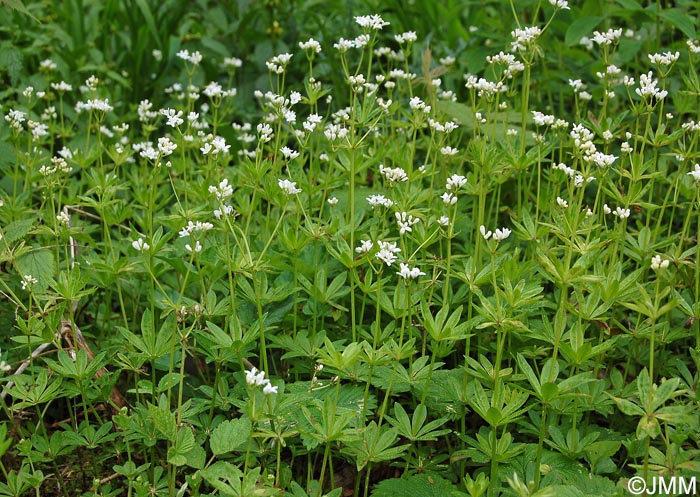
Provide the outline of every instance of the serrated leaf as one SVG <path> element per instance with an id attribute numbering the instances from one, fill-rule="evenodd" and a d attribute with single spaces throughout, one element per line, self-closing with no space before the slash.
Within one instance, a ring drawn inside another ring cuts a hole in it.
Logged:
<path id="1" fill-rule="evenodd" d="M 30 275 L 38 281 L 34 286 L 33 290 L 39 292 L 46 290 L 56 271 L 56 266 L 53 252 L 47 249 L 38 249 L 26 253 L 17 258 L 15 262 L 17 268 L 21 276 Z"/>
<path id="2" fill-rule="evenodd" d="M 24 218 L 12 222 L 4 227 L 3 234 L 4 241 L 9 245 L 22 238 L 31 230 L 35 222 L 35 218 Z"/>
<path id="3" fill-rule="evenodd" d="M 373 497 L 466 497 L 467 494 L 461 492 L 452 484 L 448 480 L 436 475 L 415 475 L 411 477 L 401 479 L 397 478 L 387 479 L 382 481 L 376 485 L 371 495 Z"/>
<path id="4" fill-rule="evenodd" d="M 238 419 L 228 420 L 221 423 L 212 431 L 210 439 L 210 446 L 213 454 L 216 455 L 226 454 L 235 450 L 246 442 L 251 435 L 252 426 L 250 420 L 246 418 L 240 418 Z"/>

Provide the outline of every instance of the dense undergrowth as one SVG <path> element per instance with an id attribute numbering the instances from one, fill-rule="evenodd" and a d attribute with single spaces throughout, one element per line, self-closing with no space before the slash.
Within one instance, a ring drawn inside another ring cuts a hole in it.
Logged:
<path id="1" fill-rule="evenodd" d="M 661 477 L 691 484 L 699 473 L 700 260 L 697 251 L 700 222 L 700 103 L 698 7 L 694 2 L 535 2 L 182 2 L 68 0 L 3 4 L 0 47 L 2 119 L 0 126 L 0 332 L 2 339 L 1 495 L 180 496 L 602 496 L 626 495 Z"/>

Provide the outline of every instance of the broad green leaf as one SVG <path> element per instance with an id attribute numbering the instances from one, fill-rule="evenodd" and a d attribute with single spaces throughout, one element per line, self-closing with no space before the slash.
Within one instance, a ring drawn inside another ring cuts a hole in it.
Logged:
<path id="1" fill-rule="evenodd" d="M 224 421 L 217 426 L 212 432 L 210 438 L 210 445 L 213 455 L 219 455 L 225 454 L 235 450 L 247 442 L 252 433 L 252 425 L 249 419 L 245 418 L 239 418 L 230 420 Z"/>
<path id="2" fill-rule="evenodd" d="M 565 44 L 570 47 L 578 44 L 583 37 L 591 34 L 594 29 L 602 22 L 604 18 L 599 16 L 586 16 L 578 18 L 572 22 L 566 32 L 565 39 Z"/>
<path id="3" fill-rule="evenodd" d="M 21 277 L 30 275 L 39 281 L 34 285 L 33 290 L 39 292 L 46 290 L 50 282 L 53 278 L 56 270 L 55 258 L 53 252 L 47 249 L 36 249 L 19 256 L 15 262 Z"/>

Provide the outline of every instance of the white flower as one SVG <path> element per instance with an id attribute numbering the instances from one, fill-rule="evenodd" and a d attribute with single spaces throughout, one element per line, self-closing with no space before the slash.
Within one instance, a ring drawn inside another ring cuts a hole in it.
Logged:
<path id="1" fill-rule="evenodd" d="M 394 35 L 396 40 L 399 44 L 402 44 L 406 42 L 415 42 L 417 39 L 417 35 L 415 31 L 408 31 L 401 34 Z"/>
<path id="2" fill-rule="evenodd" d="M 568 2 L 569 1 L 563 0 L 549 0 L 549 3 L 557 9 L 563 9 L 567 10 L 569 9 Z"/>
<path id="3" fill-rule="evenodd" d="M 293 150 L 285 146 L 280 149 L 280 151 L 286 159 L 292 160 L 298 157 L 299 156 L 299 152 Z"/>
<path id="4" fill-rule="evenodd" d="M 167 109 L 161 109 L 160 114 L 165 116 L 167 120 L 167 125 L 174 128 L 179 126 L 184 123 L 184 120 L 182 119 L 183 111 L 177 111 L 174 109 L 169 108 Z"/>
<path id="5" fill-rule="evenodd" d="M 397 247 L 396 243 L 390 242 L 377 241 L 380 248 L 379 252 L 374 256 L 378 259 L 384 262 L 388 266 L 390 266 L 396 261 L 397 257 L 395 254 L 401 252 L 401 249 Z"/>
<path id="6" fill-rule="evenodd" d="M 532 26 L 521 29 L 518 28 L 511 32 L 511 35 L 514 39 L 511 45 L 511 51 L 516 51 L 525 50 L 534 43 L 541 33 L 541 29 L 537 26 Z"/>
<path id="7" fill-rule="evenodd" d="M 38 283 L 38 281 L 36 278 L 29 274 L 23 276 L 21 283 L 22 289 L 25 290 L 28 286 L 32 286 Z"/>
<path id="8" fill-rule="evenodd" d="M 406 212 L 396 212 L 395 216 L 400 229 L 401 236 L 407 232 L 412 232 L 412 226 L 420 222 L 420 219 L 414 217 Z"/>
<path id="9" fill-rule="evenodd" d="M 207 231 L 213 229 L 213 224 L 208 222 L 196 221 L 197 222 L 188 221 L 188 223 L 179 233 L 179 237 L 185 237 L 189 235 L 194 232 Z"/>
<path id="10" fill-rule="evenodd" d="M 504 228 L 500 229 L 496 229 L 493 235 L 493 239 L 497 241 L 501 241 L 507 239 L 511 233 L 511 230 L 507 228 Z"/>
<path id="11" fill-rule="evenodd" d="M 266 384 L 267 382 L 264 371 L 259 371 L 254 367 L 245 373 L 246 379 L 247 384 L 251 386 L 261 386 Z"/>
<path id="12" fill-rule="evenodd" d="M 197 253 L 201 252 L 203 247 L 202 246 L 199 240 L 197 240 L 194 247 L 193 248 L 190 244 L 186 244 L 185 247 L 186 251 L 192 253 L 192 252 Z"/>
<path id="13" fill-rule="evenodd" d="M 276 394 L 278 393 L 278 386 L 273 386 L 268 381 L 265 385 L 263 389 L 263 392 L 265 395 Z"/>
<path id="14" fill-rule="evenodd" d="M 541 112 L 537 111 L 532 111 L 533 115 L 533 120 L 537 126 L 549 126 L 553 125 L 555 121 L 555 117 L 552 115 L 546 115 Z"/>
<path id="15" fill-rule="evenodd" d="M 648 54 L 648 57 L 651 63 L 660 65 L 669 66 L 676 62 L 680 56 L 680 52 L 676 51 L 675 53 L 669 52 L 662 53 Z"/>
<path id="16" fill-rule="evenodd" d="M 229 205 L 223 205 L 221 209 L 214 209 L 213 213 L 216 219 L 220 219 L 223 215 L 227 216 L 233 213 L 233 207 Z"/>
<path id="17" fill-rule="evenodd" d="M 217 200 L 222 201 L 232 196 L 233 192 L 232 186 L 228 184 L 228 179 L 224 178 L 219 184 L 218 187 L 211 184 L 208 188 L 208 191 L 216 196 Z"/>
<path id="18" fill-rule="evenodd" d="M 687 174 L 692 176 L 694 180 L 696 183 L 700 183 L 700 164 L 696 163 L 694 166 L 694 170 L 688 173 Z"/>
<path id="19" fill-rule="evenodd" d="M 391 183 L 398 182 L 405 182 L 409 179 L 404 169 L 399 167 L 393 168 L 385 168 L 382 163 L 379 166 L 380 173 Z"/>
<path id="20" fill-rule="evenodd" d="M 373 246 L 373 242 L 370 240 L 361 240 L 361 245 L 355 248 L 355 251 L 359 254 L 363 254 L 367 253 L 371 250 Z"/>
<path id="21" fill-rule="evenodd" d="M 396 274 L 405 279 L 415 279 L 420 276 L 424 276 L 426 274 L 421 271 L 416 267 L 410 268 L 408 264 L 404 263 L 400 263 L 400 270 Z"/>
<path id="22" fill-rule="evenodd" d="M 374 14 L 375 15 L 361 16 L 355 16 L 355 20 L 357 24 L 364 28 L 375 30 L 381 30 L 385 26 L 389 25 L 390 23 L 383 20 L 381 16 Z"/>
<path id="23" fill-rule="evenodd" d="M 467 181 L 466 177 L 459 175 L 455 174 L 447 179 L 446 186 L 446 190 L 456 190 L 460 188 L 465 185 L 466 185 Z"/>
<path id="24" fill-rule="evenodd" d="M 336 205 L 338 203 L 338 199 L 336 197 L 332 197 L 327 199 L 327 203 L 332 206 Z"/>
<path id="25" fill-rule="evenodd" d="M 320 53 L 322 49 L 320 43 L 312 38 L 311 37 L 308 41 L 304 42 L 299 42 L 299 47 L 304 50 L 308 50 L 312 53 Z"/>
<path id="26" fill-rule="evenodd" d="M 442 200 L 445 205 L 454 205 L 458 200 L 457 196 L 452 193 L 446 192 L 441 195 Z"/>
<path id="27" fill-rule="evenodd" d="M 662 259 L 661 255 L 656 255 L 652 257 L 651 262 L 651 269 L 655 271 L 656 271 L 660 269 L 664 269 L 668 267 L 670 262 L 669 260 Z"/>
<path id="28" fill-rule="evenodd" d="M 606 215 L 611 213 L 612 211 L 608 205 L 609 204 L 604 204 L 603 209 L 603 210 Z"/>
<path id="29" fill-rule="evenodd" d="M 501 241 L 507 239 L 511 233 L 511 230 L 507 228 L 496 229 L 495 232 L 487 231 L 484 225 L 480 226 L 480 231 L 483 237 L 487 240 L 492 237 L 496 242 Z"/>
<path id="30" fill-rule="evenodd" d="M 563 208 L 567 208 L 568 206 L 568 202 L 560 197 L 556 197 L 558 198 L 556 200 L 558 205 Z"/>
<path id="31" fill-rule="evenodd" d="M 658 80 L 653 78 L 653 72 L 651 70 L 646 74 L 640 75 L 640 87 L 634 90 L 642 98 L 650 97 L 648 98 L 655 98 L 658 100 L 664 99 L 668 94 L 668 90 L 661 90 L 657 88 Z"/>
<path id="32" fill-rule="evenodd" d="M 141 238 L 139 238 L 139 239 L 132 242 L 132 247 L 138 251 L 145 252 L 149 251 L 151 246 L 147 243 Z"/>
<path id="33" fill-rule="evenodd" d="M 610 45 L 618 41 L 622 34 L 622 29 L 621 28 L 617 29 L 610 29 L 604 33 L 594 31 L 592 41 L 600 45 Z"/>
<path id="34" fill-rule="evenodd" d="M 302 190 L 296 187 L 296 182 L 292 182 L 287 179 L 278 179 L 278 186 L 283 190 L 285 194 L 290 195 L 294 195 L 302 192 Z"/>
<path id="35" fill-rule="evenodd" d="M 368 202 L 373 209 L 378 206 L 390 207 L 394 205 L 394 202 L 383 195 L 371 195 L 366 198 Z"/>
<path id="36" fill-rule="evenodd" d="M 62 211 L 56 217 L 57 220 L 60 225 L 63 225 L 68 226 L 70 222 L 70 218 L 66 212 Z"/>
<path id="37" fill-rule="evenodd" d="M 444 215 L 437 220 L 437 223 L 441 226 L 445 227 L 449 226 L 449 217 Z"/>
<path id="38" fill-rule="evenodd" d="M 611 213 L 615 216 L 620 218 L 621 219 L 625 219 L 629 217 L 631 212 L 630 213 L 630 209 L 626 208 L 618 207 Z"/>
<path id="39" fill-rule="evenodd" d="M 448 156 L 452 156 L 456 155 L 459 151 L 457 148 L 449 147 L 451 146 L 445 146 L 440 149 L 440 153 L 443 155 Z"/>
<path id="40" fill-rule="evenodd" d="M 162 137 L 158 139 L 158 149 L 163 157 L 171 155 L 177 147 L 177 145 L 171 141 L 168 137 Z"/>

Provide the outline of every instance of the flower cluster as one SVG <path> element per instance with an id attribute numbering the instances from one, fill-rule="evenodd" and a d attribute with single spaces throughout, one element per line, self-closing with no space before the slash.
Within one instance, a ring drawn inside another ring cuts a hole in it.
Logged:
<path id="1" fill-rule="evenodd" d="M 480 232 L 485 240 L 489 240 L 491 238 L 497 242 L 507 239 L 511 233 L 511 230 L 507 228 L 497 229 L 496 228 L 495 232 L 487 231 L 484 225 L 480 225 Z"/>
<path id="2" fill-rule="evenodd" d="M 259 371 L 254 367 L 250 370 L 246 371 L 245 376 L 247 384 L 253 387 L 263 386 L 263 392 L 265 395 L 276 394 L 278 393 L 278 386 L 272 386 L 270 380 L 265 377 L 265 371 Z"/>
<path id="3" fill-rule="evenodd" d="M 660 255 L 656 255 L 652 257 L 650 266 L 652 270 L 657 271 L 660 269 L 664 269 L 669 267 L 670 261 L 662 258 Z"/>

